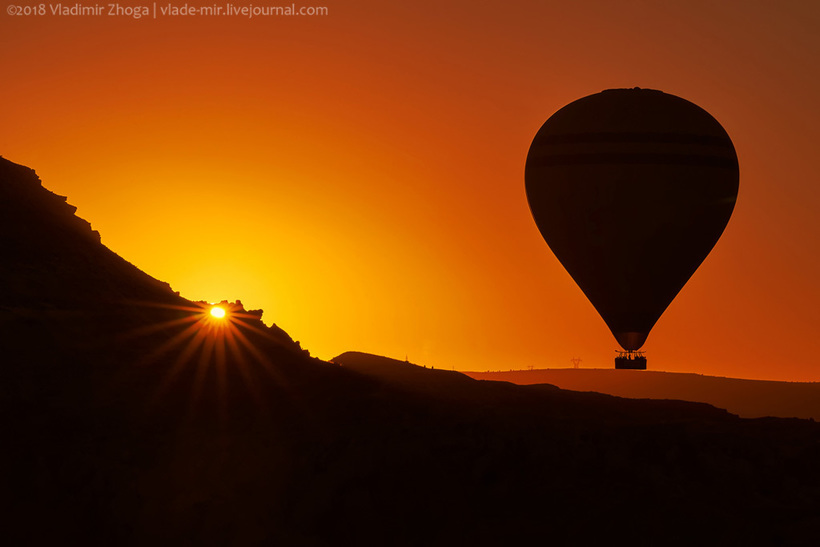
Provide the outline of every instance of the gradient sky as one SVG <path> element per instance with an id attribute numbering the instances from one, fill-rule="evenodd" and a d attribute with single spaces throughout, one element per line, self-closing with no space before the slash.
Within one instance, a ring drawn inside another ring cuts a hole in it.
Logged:
<path id="1" fill-rule="evenodd" d="M 193 300 L 241 299 L 247 307 L 265 309 L 264 321 L 277 323 L 314 354 L 326 359 L 348 350 L 365 351 L 448 369 L 479 370 L 568 367 L 572 357 L 582 357 L 581 367 L 611 367 L 617 342 L 546 245 L 531 218 L 524 193 L 523 168 L 530 142 L 540 126 L 556 110 L 575 99 L 609 88 L 638 86 L 663 90 L 695 102 L 716 117 L 733 139 L 741 165 L 740 194 L 733 217 L 717 246 L 653 329 L 645 348 L 651 369 L 751 378 L 820 381 L 820 198 L 818 150 L 820 143 L 820 2 L 719 1 L 531 2 L 313 0 L 301 5 L 328 6 L 324 17 L 225 18 L 31 17 L 0 15 L 0 155 L 36 169 L 47 188 L 67 196 L 114 251 Z"/>

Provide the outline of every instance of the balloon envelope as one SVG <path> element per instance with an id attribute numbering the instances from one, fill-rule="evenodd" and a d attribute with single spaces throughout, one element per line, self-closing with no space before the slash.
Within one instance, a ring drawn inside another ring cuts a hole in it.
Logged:
<path id="1" fill-rule="evenodd" d="M 636 88 L 609 90 L 574 101 L 551 116 L 536 134 L 529 151 L 525 171 L 526 194 L 533 217 L 545 241 L 606 322 L 621 347 L 633 352 L 642 346 L 654 324 L 715 245 L 731 216 L 737 198 L 739 175 L 737 156 L 728 134 L 709 113 L 689 101 L 659 91 Z"/>

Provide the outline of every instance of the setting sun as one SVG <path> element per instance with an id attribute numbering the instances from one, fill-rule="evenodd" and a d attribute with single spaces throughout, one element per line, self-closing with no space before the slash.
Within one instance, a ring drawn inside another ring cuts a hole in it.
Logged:
<path id="1" fill-rule="evenodd" d="M 215 306 L 211 308 L 210 313 L 213 317 L 220 319 L 224 318 L 226 315 L 226 313 L 224 309 L 218 306 Z"/>

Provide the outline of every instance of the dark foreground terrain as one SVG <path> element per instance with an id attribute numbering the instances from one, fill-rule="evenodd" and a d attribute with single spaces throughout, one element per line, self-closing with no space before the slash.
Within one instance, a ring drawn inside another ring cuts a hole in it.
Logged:
<path id="1" fill-rule="evenodd" d="M 230 326 L 207 319 L 207 309 L 186 300 L 108 250 L 65 201 L 42 188 L 34 172 L 0 158 L 0 426 L 2 433 L 2 545 L 520 545 L 539 544 L 754 545 L 815 544 L 820 532 L 820 426 L 810 421 L 778 419 L 746 420 L 705 404 L 674 401 L 642 401 L 535 386 L 479 381 L 460 375 L 359 353 L 345 353 L 329 363 L 313 359 L 280 329 L 262 324 L 258 313 L 227 303 Z"/>

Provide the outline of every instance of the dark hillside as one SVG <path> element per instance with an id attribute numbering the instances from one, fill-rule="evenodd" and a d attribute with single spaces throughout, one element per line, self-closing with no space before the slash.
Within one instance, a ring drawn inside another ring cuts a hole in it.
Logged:
<path id="1" fill-rule="evenodd" d="M 737 544 L 784 544 L 815 540 L 820 516 L 820 425 L 800 420 L 745 420 L 704 404 L 669 401 L 637 401 L 596 394 L 566 392 L 551 387 L 477 381 L 452 372 L 432 370 L 364 354 L 344 354 L 331 364 L 312 358 L 280 329 L 263 325 L 259 312 L 225 302 L 229 317 L 222 323 L 209 318 L 205 304 L 188 301 L 104 247 L 64 200 L 43 189 L 33 171 L 0 159 L 0 412 L 3 545 L 463 545 L 584 544 L 631 541 L 648 545 Z"/>

